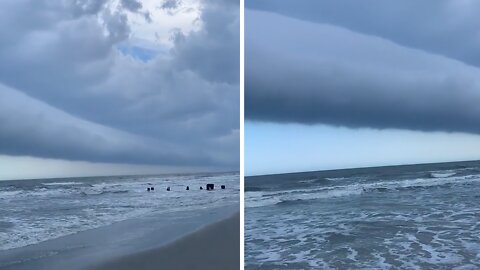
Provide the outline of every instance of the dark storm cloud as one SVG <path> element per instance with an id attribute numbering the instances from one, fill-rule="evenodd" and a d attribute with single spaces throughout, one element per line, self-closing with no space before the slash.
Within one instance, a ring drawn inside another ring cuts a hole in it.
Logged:
<path id="1" fill-rule="evenodd" d="M 325 0 L 321 1 L 313 0 L 266 0 L 258 1 L 247 0 L 245 5 L 249 8 L 278 13 L 283 15 L 313 22 L 331 24 L 347 28 L 354 31 L 387 39 L 404 46 L 415 48 L 457 59 L 469 64 L 480 66 L 480 38 L 480 21 L 477 17 L 480 10 L 480 1 L 472 0 L 426 0 L 422 1 L 410 0 L 401 1 L 393 0 L 368 0 L 362 1 L 340 0 Z"/>
<path id="2" fill-rule="evenodd" d="M 103 162 L 122 162 L 148 164 L 160 162 L 167 165 L 175 165 L 189 162 L 201 165 L 212 165 L 212 158 L 207 155 L 190 155 L 187 149 L 149 138 L 144 138 L 76 118 L 7 87 L 0 85 L 0 123 L 2 127 L 0 134 L 0 148 L 3 154 L 18 155 L 29 155 L 65 159 L 78 159 Z M 29 109 L 19 111 L 18 107 Z M 15 118 L 6 116 L 15 115 Z"/>
<path id="3" fill-rule="evenodd" d="M 1 1 L 0 6 L 0 32 L 2 39 L 0 46 L 0 142 L 0 154 L 25 155 L 79 160 L 164 165 L 208 165 L 233 168 L 238 166 L 239 156 L 239 84 L 238 79 L 225 79 L 229 73 L 238 73 L 239 66 L 223 63 L 229 61 L 238 62 L 238 42 L 239 28 L 232 27 L 238 20 L 238 4 L 220 1 L 204 1 L 201 20 L 205 27 L 186 35 L 180 47 L 174 47 L 171 53 L 159 54 L 146 62 L 120 52 L 121 44 L 128 41 L 131 31 L 125 10 L 139 12 L 133 1 L 121 1 L 123 8 L 114 9 L 105 1 L 6 1 Z M 226 55 L 215 65 L 213 60 L 204 67 L 196 63 L 195 53 L 209 53 L 200 43 L 200 39 L 220 51 L 235 51 L 234 55 Z M 215 20 L 226 27 L 218 26 L 221 38 L 209 28 L 210 20 Z M 230 17 L 207 16 L 211 11 L 221 9 Z M 181 55 L 181 50 L 188 50 L 189 58 Z M 207 72 L 215 73 L 216 65 L 218 76 L 206 76 Z"/>
<path id="4" fill-rule="evenodd" d="M 246 11 L 245 110 L 246 117 L 251 120 L 278 122 L 291 122 L 309 124 L 321 123 L 351 127 L 394 128 L 434 131 L 455 131 L 480 133 L 480 70 L 476 67 L 448 57 L 401 45 L 381 37 L 363 34 L 330 24 L 311 23 L 269 13 L 254 11 Z"/>

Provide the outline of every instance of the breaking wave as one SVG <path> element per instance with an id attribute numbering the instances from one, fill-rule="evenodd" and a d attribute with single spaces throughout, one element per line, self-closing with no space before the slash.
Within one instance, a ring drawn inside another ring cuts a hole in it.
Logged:
<path id="1" fill-rule="evenodd" d="M 345 185 L 306 189 L 299 189 L 276 191 L 267 192 L 265 191 L 254 191 L 245 193 L 245 207 L 260 207 L 272 205 L 284 205 L 322 199 L 350 196 L 356 196 L 370 192 L 389 192 L 404 189 L 421 188 L 425 188 L 450 184 L 466 184 L 473 182 L 480 181 L 480 176 L 476 175 L 467 175 L 469 176 L 453 177 L 423 178 L 392 181 L 384 181 L 365 183 L 357 183 Z"/>

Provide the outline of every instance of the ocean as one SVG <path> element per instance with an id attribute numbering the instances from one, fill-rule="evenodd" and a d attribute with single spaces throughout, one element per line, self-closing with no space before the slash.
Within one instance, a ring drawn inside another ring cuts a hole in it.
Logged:
<path id="1" fill-rule="evenodd" d="M 239 173 L 215 173 L 210 174 L 139 176 L 90 177 L 82 178 L 47 179 L 0 181 L 0 260 L 3 251 L 16 249 L 92 229 L 110 225 L 117 222 L 142 218 L 147 216 L 174 217 L 201 216 L 204 210 L 215 209 L 223 207 L 239 205 Z M 207 191 L 204 186 L 208 183 L 215 184 L 215 191 Z M 148 187 L 155 187 L 154 191 L 147 192 Z M 221 184 L 226 186 L 225 190 L 220 189 Z M 167 223 L 174 221 L 165 218 Z M 166 191 L 167 187 L 171 187 L 171 191 Z M 199 190 L 201 185 L 205 190 Z M 190 190 L 185 190 L 188 185 Z"/>
<path id="2" fill-rule="evenodd" d="M 247 177 L 245 181 L 245 269 L 476 269 L 480 269 L 480 162 L 456 162 L 448 163 L 352 169 Z"/>

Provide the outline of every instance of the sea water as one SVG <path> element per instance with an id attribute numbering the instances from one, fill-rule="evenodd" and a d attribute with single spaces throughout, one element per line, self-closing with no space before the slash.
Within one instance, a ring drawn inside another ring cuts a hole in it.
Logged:
<path id="1" fill-rule="evenodd" d="M 214 174 L 167 175 L 155 176 L 126 176 L 28 180 L 0 181 L 0 251 L 21 247 L 99 227 L 109 225 L 115 222 L 136 218 L 141 216 L 175 212 L 190 213 L 197 210 L 208 209 L 239 204 L 239 173 L 221 173 Z M 206 191 L 204 186 L 208 183 L 215 184 L 215 191 Z M 147 189 L 152 187 L 156 190 L 148 192 Z M 220 185 L 225 185 L 227 189 L 220 189 Z M 171 187 L 171 191 L 166 191 L 167 187 Z M 200 191 L 200 185 L 205 189 Z M 188 185 L 190 190 L 185 190 Z"/>
<path id="2" fill-rule="evenodd" d="M 480 269 L 480 162 L 475 162 L 451 163 L 357 169 L 247 177 L 245 183 L 245 269 Z"/>

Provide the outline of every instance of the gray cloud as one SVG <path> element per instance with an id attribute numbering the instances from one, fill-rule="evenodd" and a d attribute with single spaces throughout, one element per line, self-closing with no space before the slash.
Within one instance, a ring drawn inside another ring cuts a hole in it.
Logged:
<path id="1" fill-rule="evenodd" d="M 311 23 L 269 13 L 254 11 L 246 11 L 245 110 L 246 116 L 249 120 L 280 122 L 292 122 L 310 124 L 322 123 L 352 127 L 393 128 L 424 130 L 455 131 L 480 133 L 480 69 L 457 60 L 420 50 L 403 46 L 378 36 L 367 35 L 329 24 Z"/>
<path id="2" fill-rule="evenodd" d="M 237 3 L 204 1 L 202 14 L 221 8 L 234 17 L 220 17 L 225 28 L 219 27 L 222 39 L 208 27 L 186 35 L 181 47 L 174 47 L 170 53 L 154 55 L 147 61 L 123 53 L 118 49 L 121 43 L 129 42 L 130 29 L 125 10 L 131 11 L 132 6 L 125 7 L 126 0 L 121 2 L 125 9 L 111 9 L 106 1 L 68 2 L 35 1 L 33 6 L 24 1 L 3 1 L 0 5 L 0 33 L 8 37 L 0 43 L 0 126 L 0 154 L 23 155 L 93 161 L 145 164 L 194 166 L 203 165 L 237 168 L 239 160 L 239 84 L 238 80 L 225 80 L 226 74 L 238 72 L 240 66 L 223 62 L 237 61 L 238 53 L 225 59 L 209 60 L 208 71 L 219 76 L 208 76 L 194 55 L 208 53 L 198 42 L 206 42 L 220 51 L 234 51 L 238 46 L 239 28 L 229 27 L 238 20 Z M 202 16 L 203 24 L 207 27 L 215 17 Z M 181 51 L 187 48 L 190 57 L 183 56 Z"/>
<path id="3" fill-rule="evenodd" d="M 132 12 L 138 12 L 141 8 L 142 10 L 143 5 L 139 1 L 135 0 L 121 0 L 121 5 L 128 10 Z"/>
<path id="4" fill-rule="evenodd" d="M 256 1 L 247 0 L 245 5 L 250 8 L 278 13 L 287 16 L 313 22 L 337 25 L 354 31 L 387 39 L 404 46 L 411 47 L 442 55 L 459 60 L 471 65 L 480 66 L 480 52 L 478 48 L 480 44 L 480 22 L 477 18 L 480 10 L 480 2 L 468 0 L 427 0 L 423 1 L 407 0 L 403 1 L 389 0 L 369 0 L 361 1 L 339 0 L 326 0 L 322 1 L 310 0 L 268 0 Z"/>
<path id="5" fill-rule="evenodd" d="M 176 9 L 183 3 L 179 0 L 167 0 L 163 1 L 160 7 L 162 9 L 167 10 Z"/>
<path id="6" fill-rule="evenodd" d="M 204 23 L 203 27 L 203 31 L 192 33 L 189 37 L 188 42 L 184 42 L 182 38 L 177 38 L 174 53 L 176 57 L 175 62 L 177 67 L 181 69 L 190 69 L 202 75 L 205 79 L 219 82 L 232 83 L 239 81 L 239 72 L 235 69 L 240 65 L 239 58 L 239 45 L 240 41 L 239 30 L 240 26 L 239 21 L 239 6 L 237 1 L 227 0 L 221 0 L 219 1 L 206 1 L 208 8 L 203 10 L 201 18 Z M 230 40 L 231 44 L 227 45 L 222 42 L 225 40 Z"/>
<path id="7" fill-rule="evenodd" d="M 0 135 L 0 147 L 4 154 L 19 155 L 30 155 L 79 160 L 121 162 L 149 164 L 158 162 L 169 165 L 188 162 L 192 162 L 204 165 L 212 163 L 211 157 L 205 156 L 192 156 L 187 149 L 152 139 L 138 136 L 93 123 L 74 117 L 7 87 L 0 85 L 0 124 L 2 128 Z M 18 107 L 29 109 L 19 111 Z M 15 118 L 7 117 L 15 114 Z"/>
<path id="8" fill-rule="evenodd" d="M 142 11 L 143 6 L 141 2 L 142 1 L 132 0 L 121 0 L 120 3 L 123 8 L 131 12 L 140 14 L 144 17 L 146 22 L 150 23 L 152 22 L 151 15 L 149 11 Z"/>

